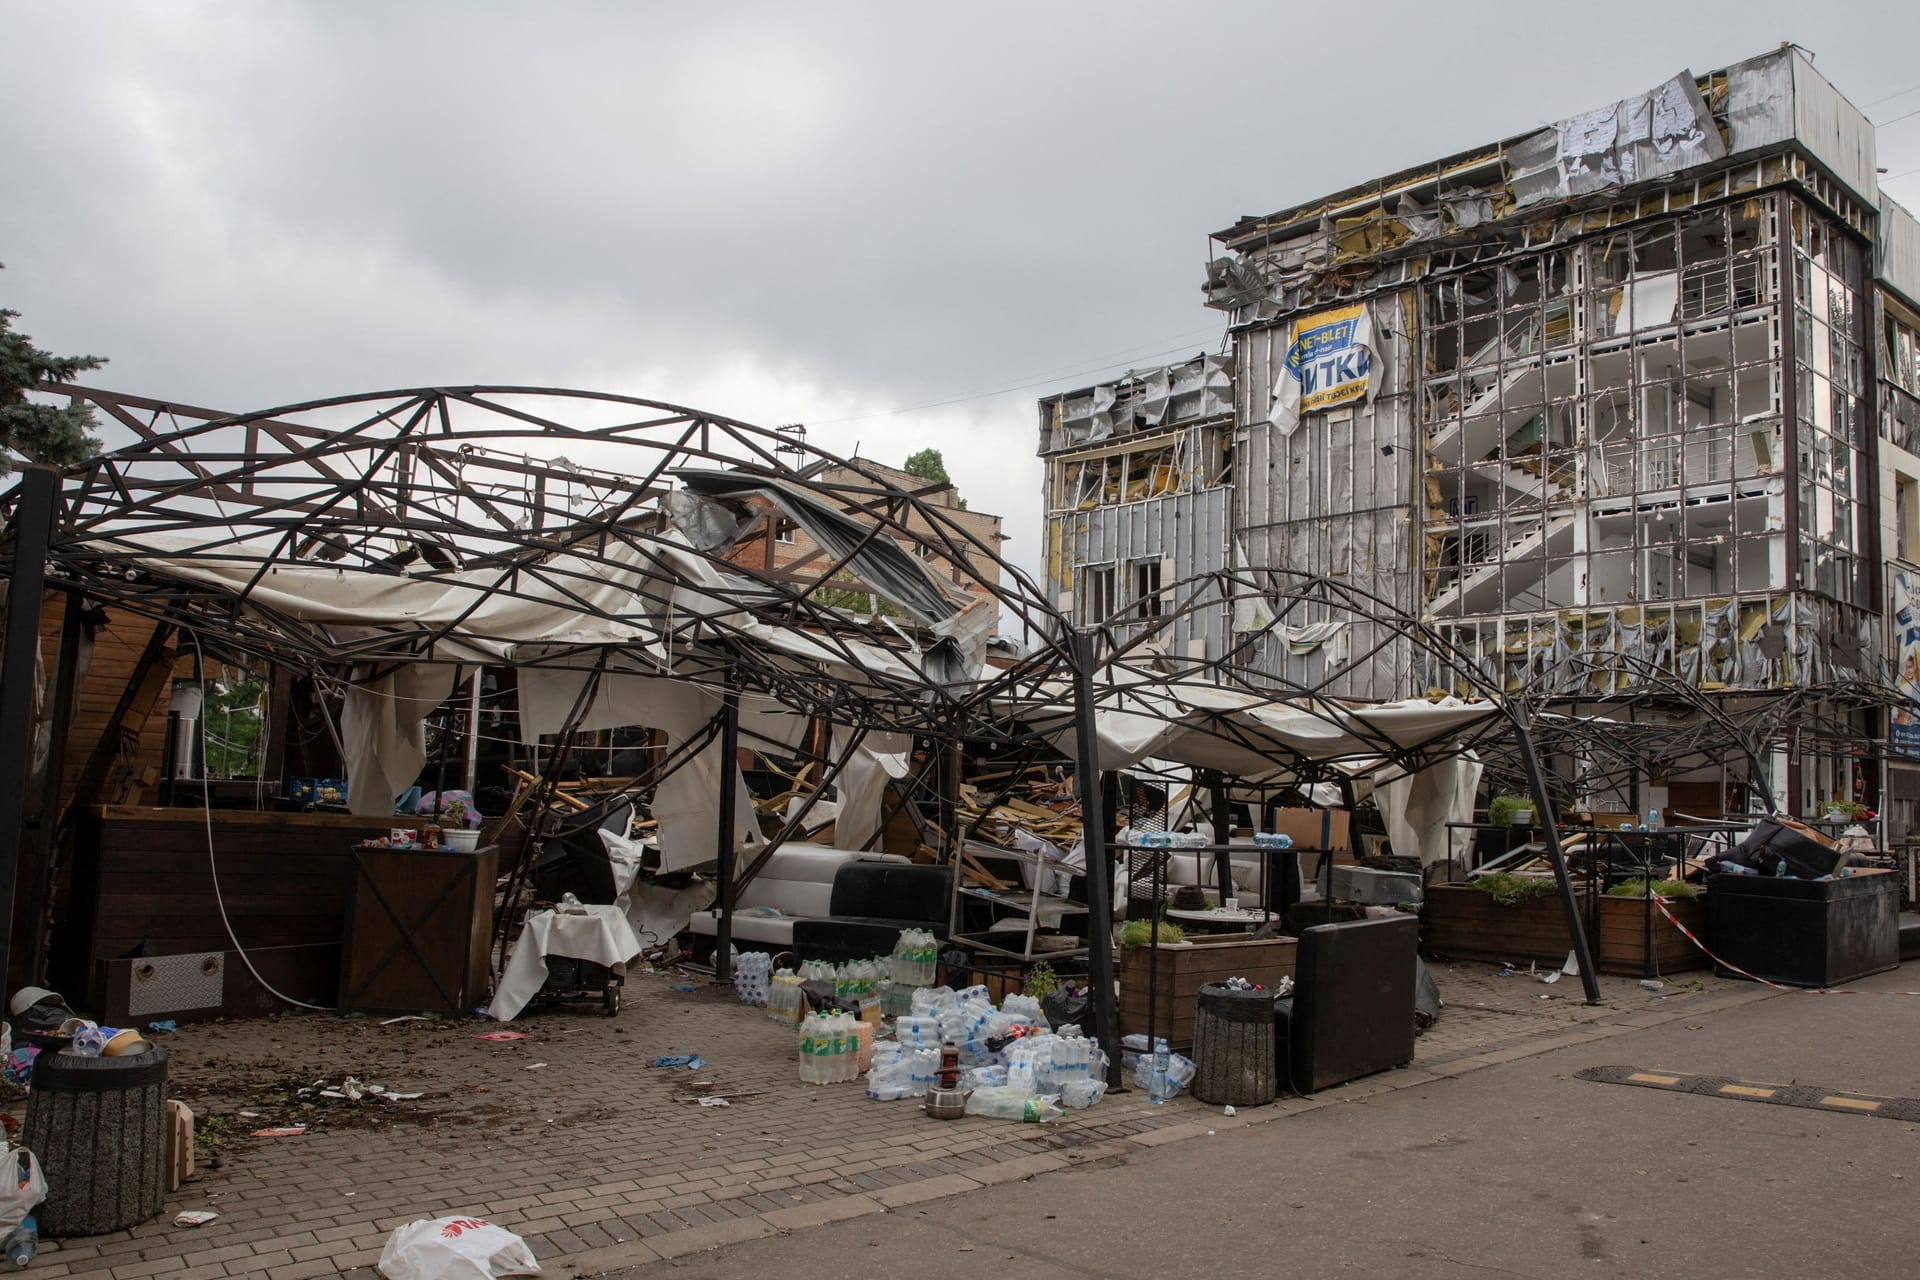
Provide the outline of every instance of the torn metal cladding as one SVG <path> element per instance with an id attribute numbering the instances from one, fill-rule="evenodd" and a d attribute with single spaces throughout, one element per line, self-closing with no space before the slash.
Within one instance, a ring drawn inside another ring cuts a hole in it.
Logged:
<path id="1" fill-rule="evenodd" d="M 1641 94 L 1218 232 L 1206 300 L 1229 315 L 1231 423 L 1129 418 L 1132 388 L 1169 386 L 1170 376 L 1145 376 L 1041 401 L 1041 453 L 1047 464 L 1048 586 L 1055 606 L 1163 663 L 1219 662 L 1230 680 L 1374 699 L 1487 692 L 1520 700 L 1532 720 L 1586 708 L 1598 722 L 1575 757 L 1555 751 L 1550 785 L 1563 800 L 1623 800 L 1679 760 L 1747 791 L 1835 793 L 1850 785 L 1893 697 L 1882 572 L 1882 487 L 1895 491 L 1911 560 L 1920 546 L 1920 371 L 1920 307 L 1920 224 L 1877 190 L 1871 124 L 1792 45 L 1702 76 L 1685 71 Z M 1230 603 L 1216 591 L 1206 627 L 1155 622 L 1169 579 L 1195 585 L 1222 573 L 1247 585 Z M 1382 606 L 1341 617 L 1296 593 L 1287 573 L 1351 585 Z M 1608 750 L 1605 726 L 1615 714 L 1633 718 L 1633 752 Z M 1914 455 L 1896 481 L 1871 425 Z M 1579 745 L 1566 727 L 1542 727 L 1542 741 Z M 1223 613 L 1231 640 L 1224 656 L 1212 644 Z M 1209 514 L 1224 498 L 1231 514 L 1223 531 Z M 1382 618 L 1419 617 L 1418 634 Z"/>

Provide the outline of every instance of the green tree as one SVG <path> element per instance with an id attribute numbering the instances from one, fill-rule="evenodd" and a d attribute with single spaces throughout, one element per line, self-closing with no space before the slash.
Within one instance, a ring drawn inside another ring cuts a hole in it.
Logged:
<path id="1" fill-rule="evenodd" d="M 0 308 L 0 475 L 11 470 L 10 451 L 37 463 L 63 466 L 83 461 L 98 452 L 99 442 L 90 433 L 96 424 L 90 408 L 83 405 L 51 406 L 30 402 L 27 395 L 43 383 L 67 383 L 83 372 L 99 368 L 106 360 L 92 356 L 57 357 L 34 346 L 27 335 L 11 331 L 11 323 L 20 313 Z"/>
<path id="2" fill-rule="evenodd" d="M 951 479 L 945 467 L 942 454 L 938 449 L 926 448 L 910 455 L 905 462 L 903 469 L 914 476 L 939 484 L 952 484 Z M 967 510 L 967 501 L 963 497 L 955 502 L 959 510 Z"/>
<path id="3" fill-rule="evenodd" d="M 951 484 L 951 479 L 945 467 L 941 451 L 933 448 L 925 448 L 909 456 L 906 460 L 903 469 L 911 475 L 939 484 Z"/>
<path id="4" fill-rule="evenodd" d="M 256 759 L 263 722 L 262 710 L 266 691 L 265 680 L 252 672 L 223 670 L 221 678 L 209 683 L 203 712 L 207 746 L 206 768 L 210 776 L 225 777 L 257 773 L 259 763 Z"/>

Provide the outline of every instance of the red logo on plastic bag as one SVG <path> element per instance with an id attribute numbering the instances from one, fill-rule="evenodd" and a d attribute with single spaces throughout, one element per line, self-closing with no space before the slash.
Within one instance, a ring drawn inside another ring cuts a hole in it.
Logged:
<path id="1" fill-rule="evenodd" d="M 467 1218 L 449 1220 L 442 1228 L 440 1233 L 443 1238 L 457 1238 L 466 1231 L 490 1227 L 490 1223 L 483 1220 Z"/>

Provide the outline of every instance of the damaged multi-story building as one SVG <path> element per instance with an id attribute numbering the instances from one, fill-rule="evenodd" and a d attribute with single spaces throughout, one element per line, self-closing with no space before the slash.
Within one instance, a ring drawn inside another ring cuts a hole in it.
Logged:
<path id="1" fill-rule="evenodd" d="M 1696 717 L 1705 699 L 1750 706 L 1790 691 L 1885 689 L 1896 678 L 1889 657 L 1911 656 L 1908 694 L 1920 689 L 1920 228 L 1878 188 L 1873 125 L 1794 46 L 1700 76 L 1687 71 L 1656 87 L 1559 122 L 1236 224 L 1216 234 L 1205 299 L 1229 318 L 1230 351 L 1040 402 L 1051 588 L 1064 611 L 1084 621 L 1143 621 L 1175 608 L 1164 586 L 1216 571 L 1307 573 L 1347 582 L 1437 630 L 1491 687 L 1574 704 L 1657 687 L 1684 691 L 1662 715 Z M 1223 605 L 1187 611 L 1155 641 L 1170 658 L 1222 660 L 1376 698 L 1465 690 L 1455 672 L 1420 649 L 1298 614 L 1250 644 L 1235 641 L 1262 621 Z M 1831 796 L 1920 796 L 1889 744 L 1920 757 L 1920 719 L 1858 697 L 1773 736 L 1763 757 L 1766 788 L 1797 812 Z M 1652 761 L 1630 799 L 1703 813 L 1746 807 L 1739 764 L 1665 774 Z M 1624 792 L 1593 807 L 1625 808 Z"/>

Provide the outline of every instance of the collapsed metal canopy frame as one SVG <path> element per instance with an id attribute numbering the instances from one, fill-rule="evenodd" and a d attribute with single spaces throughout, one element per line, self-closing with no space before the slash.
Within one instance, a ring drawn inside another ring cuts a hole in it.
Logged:
<path id="1" fill-rule="evenodd" d="M 59 477 L 45 562 L 50 585 L 217 639 L 221 648 L 357 685 L 420 662 L 656 675 L 709 686 L 723 696 L 729 721 L 746 693 L 859 730 L 902 730 L 949 740 L 1031 741 L 1035 716 L 1068 702 L 1076 757 L 1095 762 L 1095 720 L 1102 710 L 1155 714 L 1136 695 L 1162 681 L 1229 690 L 1243 700 L 1239 709 L 1187 701 L 1188 730 L 1303 778 L 1364 759 L 1413 771 L 1512 729 L 1525 751 L 1526 724 L 1433 629 L 1347 582 L 1265 569 L 1254 578 L 1222 572 L 1164 586 L 1152 613 L 1076 633 L 1030 581 L 926 491 L 905 491 L 871 470 L 779 432 L 664 402 L 543 387 L 422 388 L 326 399 L 234 416 L 85 388 L 53 389 L 100 410 L 132 439 Z M 1252 641 L 1302 622 L 1364 621 L 1373 651 L 1396 645 L 1434 655 L 1499 710 L 1470 732 L 1389 733 L 1362 703 L 1327 692 L 1342 670 L 1250 672 L 1241 659 Z M 1256 601 L 1273 616 L 1220 661 L 1197 662 L 1154 645 L 1172 617 Z M 805 528 L 822 549 L 773 575 L 737 549 L 755 537 L 775 538 L 781 518 Z M 874 588 L 894 616 L 856 617 L 821 600 L 822 587 L 849 576 Z M 386 611 L 375 618 L 315 610 L 296 594 L 338 581 Z M 1097 787 L 1082 787 L 1090 882 L 1109 872 Z M 1301 738 L 1250 729 L 1247 707 L 1282 707 L 1324 727 Z M 980 612 L 993 606 L 1036 643 L 994 651 Z M 560 637 L 518 629 L 517 608 L 562 611 L 574 625 Z M 0 498 L 0 513 L 17 523 L 24 484 Z M 723 913 L 730 895 L 730 841 L 722 840 Z M 1572 890 L 1552 835 L 1549 848 L 1568 904 Z M 1318 748 L 1315 733 L 1345 734 L 1339 751 Z M 1536 802 L 1550 816 L 1552 800 L 1536 778 Z M 435 608 L 411 606 L 436 589 Z M 1096 965 L 1111 952 L 1095 938 Z"/>
<path id="2" fill-rule="evenodd" d="M 287 666 L 366 683 L 396 664 L 437 661 L 578 669 L 606 657 L 608 668 L 728 686 L 805 710 L 833 700 L 844 723 L 940 733 L 970 703 L 1012 691 L 1065 663 L 1057 617 L 1023 575 L 1000 563 L 997 549 L 923 492 L 904 491 L 867 468 L 772 430 L 664 402 L 559 389 L 504 387 L 428 388 L 333 398 L 251 414 L 225 415 L 86 388 L 61 388 L 130 432 L 134 440 L 64 473 L 49 560 L 50 581 L 135 612 L 208 631 L 229 647 Z M 320 622 L 293 616 L 270 593 L 279 578 L 312 582 L 317 572 L 449 591 L 450 607 L 416 622 Z M 773 539 L 783 517 L 810 529 L 834 516 L 865 527 L 838 555 L 818 549 L 769 575 L 733 549 L 755 538 Z M 541 645 L 487 620 L 484 608 L 507 601 L 566 610 L 576 621 L 569 638 Z M 889 590 L 898 620 L 858 617 L 821 601 L 822 589 L 845 574 Z M 690 485 L 715 468 L 778 488 L 770 499 L 697 497 Z M 1034 651 L 986 653 L 992 612 L 1010 629 L 1042 638 Z M 768 638 L 805 636 L 806 642 L 774 651 Z"/>

